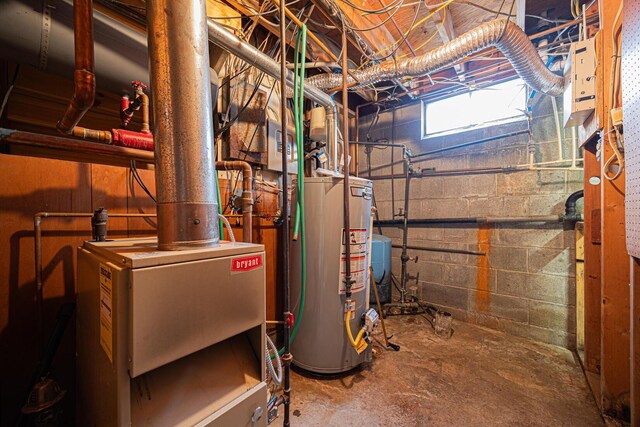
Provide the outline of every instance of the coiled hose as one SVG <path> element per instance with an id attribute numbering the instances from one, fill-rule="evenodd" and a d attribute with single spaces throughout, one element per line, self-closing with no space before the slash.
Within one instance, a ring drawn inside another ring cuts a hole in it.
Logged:
<path id="1" fill-rule="evenodd" d="M 352 76 L 348 76 L 348 84 L 356 88 L 386 80 L 410 76 L 421 77 L 448 67 L 457 61 L 486 48 L 497 47 L 510 62 L 517 73 L 529 86 L 538 91 L 554 96 L 563 95 L 564 78 L 555 74 L 546 67 L 526 34 L 514 23 L 502 17 L 480 25 L 434 50 L 418 56 L 399 60 L 388 60 L 364 69 L 354 71 L 357 82 Z M 325 91 L 342 85 L 342 74 L 318 74 L 308 79 L 307 83 Z"/>

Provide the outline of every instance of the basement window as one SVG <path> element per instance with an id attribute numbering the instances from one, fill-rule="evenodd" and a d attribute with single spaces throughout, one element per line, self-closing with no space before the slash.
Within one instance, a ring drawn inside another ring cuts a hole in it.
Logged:
<path id="1" fill-rule="evenodd" d="M 422 101 L 422 138 L 425 139 L 479 129 L 518 121 L 526 120 L 526 93 L 525 84 L 520 78 L 460 94 L 436 101 Z"/>

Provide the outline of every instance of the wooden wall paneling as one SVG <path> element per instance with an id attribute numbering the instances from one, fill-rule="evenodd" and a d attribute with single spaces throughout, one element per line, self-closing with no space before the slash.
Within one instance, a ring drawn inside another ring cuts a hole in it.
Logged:
<path id="1" fill-rule="evenodd" d="M 640 425 L 640 259 L 632 257 L 630 258 L 631 270 L 631 299 L 632 303 L 631 324 L 631 419 L 631 425 L 636 426 Z"/>
<path id="2" fill-rule="evenodd" d="M 12 425 L 23 402 L 29 382 L 38 358 L 38 315 L 35 302 L 33 214 L 40 211 L 87 212 L 91 209 L 91 170 L 89 165 L 52 160 L 10 156 L 2 156 L 2 167 L 0 171 L 0 181 L 4 183 L 0 196 L 0 266 L 0 325 L 0 406 L 0 425 Z M 75 249 L 84 240 L 90 237 L 90 229 L 85 219 L 45 219 L 42 224 L 43 238 L 44 334 L 47 338 L 54 324 L 57 312 L 62 302 L 74 301 Z M 72 320 L 54 362 L 52 374 L 69 393 L 66 402 L 67 414 L 73 414 L 74 358 L 74 324 Z"/>
<path id="3" fill-rule="evenodd" d="M 109 213 L 127 213 L 128 198 L 127 177 L 127 170 L 123 168 L 95 164 L 91 165 L 92 177 L 92 211 L 99 208 L 103 207 L 107 209 Z M 107 237 L 111 239 L 128 237 L 126 218 L 109 218 L 107 226 Z"/>
<path id="4" fill-rule="evenodd" d="M 156 203 L 146 194 L 133 178 L 132 174 L 127 171 L 127 186 L 128 192 L 127 213 L 135 213 L 156 214 Z M 157 218 L 127 218 L 129 237 L 148 236 L 155 236 L 157 232 Z M 155 176 L 155 172 L 152 170 L 137 169 L 142 181 L 152 195 L 156 197 Z"/>
<path id="5" fill-rule="evenodd" d="M 585 317 L 584 313 L 585 307 L 585 291 L 584 287 L 585 283 L 584 266 L 584 222 L 578 222 L 575 227 L 576 231 L 575 240 L 576 240 L 575 249 L 576 269 L 575 273 L 576 283 L 575 287 L 576 295 L 576 350 L 584 366 L 584 350 L 585 328 Z"/>
<path id="6" fill-rule="evenodd" d="M 271 320 L 280 318 L 282 309 L 280 278 L 281 274 L 281 267 L 278 260 L 279 240 L 278 228 L 270 217 L 276 213 L 278 206 L 277 194 L 258 185 L 254 185 L 254 194 L 253 242 L 265 245 L 266 279 L 266 318 Z M 228 202 L 230 190 L 232 190 L 235 181 L 227 178 L 220 178 L 221 202 L 224 208 Z M 242 240 L 242 219 L 226 209 L 225 214 L 228 218 L 233 228 L 236 240 Z M 268 218 L 259 218 L 259 214 Z M 239 182 L 237 188 L 242 188 Z M 231 178 L 230 172 L 227 177 Z"/>
<path id="7" fill-rule="evenodd" d="M 584 355 L 584 369 L 595 374 L 600 374 L 601 344 L 601 281 L 600 210 L 600 185 L 594 185 L 589 182 L 590 177 L 600 178 L 600 164 L 597 159 L 595 153 L 591 151 L 589 146 L 584 151 L 585 162 L 584 167 L 584 215 L 585 219 L 584 226 L 584 273 L 585 277 L 584 292 L 584 316 L 585 320 Z M 596 395 L 596 401 L 600 400 L 599 391 Z"/>
<path id="8" fill-rule="evenodd" d="M 629 289 L 630 277 L 629 258 L 626 249 L 624 195 L 625 191 L 624 171 L 618 179 L 610 181 L 602 177 L 601 189 L 602 207 L 601 213 L 602 233 L 601 260 L 602 287 L 601 394 L 602 410 L 607 415 L 626 420 L 630 420 L 630 293 Z M 612 28 L 621 0 L 613 0 L 600 3 L 600 21 L 603 34 L 600 52 L 602 60 L 601 75 L 596 78 L 604 89 L 601 117 L 606 119 L 602 123 L 607 122 L 611 106 L 609 100 L 610 77 L 612 65 L 613 46 L 611 36 Z M 608 134 L 604 132 L 602 144 L 602 160 L 607 159 L 614 153 L 608 143 Z"/>

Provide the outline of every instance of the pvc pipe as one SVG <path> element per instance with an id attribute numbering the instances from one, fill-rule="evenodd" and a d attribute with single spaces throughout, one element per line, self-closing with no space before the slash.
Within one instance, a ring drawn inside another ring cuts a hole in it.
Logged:
<path id="1" fill-rule="evenodd" d="M 556 128 L 557 140 L 558 152 L 558 156 L 559 160 L 563 160 L 563 149 L 562 144 L 563 142 L 561 126 L 560 122 L 559 113 L 557 102 L 555 97 L 551 97 L 551 101 L 555 120 Z"/>

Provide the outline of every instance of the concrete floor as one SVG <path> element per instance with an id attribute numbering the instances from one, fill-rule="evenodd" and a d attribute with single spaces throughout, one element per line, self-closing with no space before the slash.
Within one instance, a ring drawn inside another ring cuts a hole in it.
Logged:
<path id="1" fill-rule="evenodd" d="M 295 426 L 527 426 L 599 426 L 603 424 L 579 364 L 570 351 L 462 322 L 454 322 L 454 334 L 450 340 L 439 339 L 423 317 L 390 317 L 387 327 L 389 333 L 394 335 L 392 341 L 402 346 L 400 352 L 386 351 L 376 344 L 373 362 L 358 371 L 337 379 L 312 379 L 296 373 L 292 373 L 292 411 L 291 424 Z"/>

